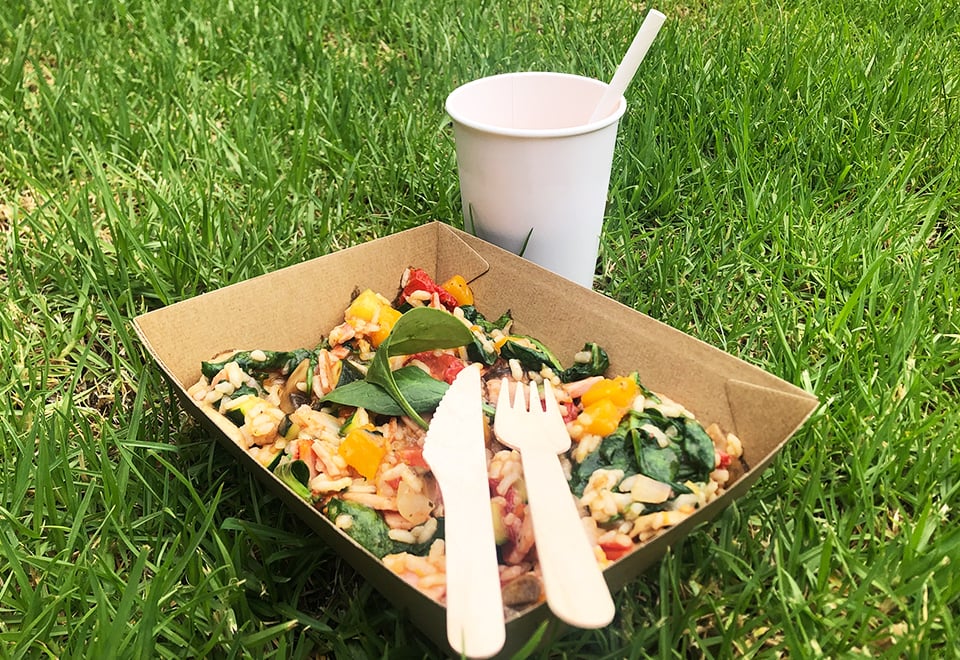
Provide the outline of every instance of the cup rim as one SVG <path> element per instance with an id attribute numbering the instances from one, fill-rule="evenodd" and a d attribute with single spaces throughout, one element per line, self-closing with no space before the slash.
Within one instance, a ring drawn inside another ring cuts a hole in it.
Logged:
<path id="1" fill-rule="evenodd" d="M 445 110 L 455 123 L 488 133 L 505 136 L 535 138 L 564 137 L 584 134 L 600 130 L 619 121 L 626 110 L 626 99 L 622 94 L 615 109 L 608 115 L 592 122 L 574 126 L 559 128 L 535 129 L 505 127 L 474 120 L 451 108 L 457 97 L 471 88 L 499 78 L 543 76 L 578 79 L 584 81 L 588 81 L 604 88 L 607 87 L 607 83 L 590 77 L 560 72 L 536 71 L 523 71 L 497 74 L 476 79 L 459 86 L 448 95 L 445 104 Z"/>

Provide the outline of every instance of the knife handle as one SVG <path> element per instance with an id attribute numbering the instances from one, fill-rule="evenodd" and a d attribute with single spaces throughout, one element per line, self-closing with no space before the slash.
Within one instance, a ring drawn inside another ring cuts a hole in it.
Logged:
<path id="1" fill-rule="evenodd" d="M 447 582 L 446 610 L 448 641 L 455 651 L 471 658 L 489 658 L 501 650 L 505 640 L 504 615 L 488 484 L 485 467 L 481 471 L 482 480 L 464 475 L 445 491 L 441 482 L 445 513 L 446 578 Z"/>

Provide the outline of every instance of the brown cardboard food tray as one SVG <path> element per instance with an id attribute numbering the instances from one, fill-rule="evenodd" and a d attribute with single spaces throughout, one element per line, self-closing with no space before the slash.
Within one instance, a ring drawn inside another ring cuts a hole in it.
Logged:
<path id="1" fill-rule="evenodd" d="M 615 591 L 661 558 L 667 549 L 697 526 L 714 518 L 724 507 L 744 493 L 817 406 L 817 398 L 779 378 L 606 297 L 578 285 L 466 233 L 436 221 L 214 291 L 138 316 L 133 322 L 138 335 L 173 386 L 185 409 L 205 426 L 238 460 L 249 468 L 335 550 L 443 650 L 451 652 L 446 642 L 444 608 L 401 580 L 247 454 L 237 443 L 238 431 L 222 417 L 205 413 L 185 392 L 200 377 L 200 363 L 228 348 L 288 350 L 313 346 L 343 319 L 343 312 L 359 289 L 370 288 L 392 298 L 405 266 L 423 267 L 441 282 L 458 272 L 470 282 L 480 311 L 490 319 L 510 308 L 517 331 L 540 338 L 567 364 L 586 341 L 595 341 L 609 352 L 611 375 L 638 370 L 645 385 L 687 406 L 705 425 L 715 421 L 741 438 L 748 470 L 719 498 L 606 569 L 604 578 Z M 521 647 L 550 613 L 543 603 L 508 621 L 504 656 Z M 552 618 L 546 638 L 563 628 Z"/>

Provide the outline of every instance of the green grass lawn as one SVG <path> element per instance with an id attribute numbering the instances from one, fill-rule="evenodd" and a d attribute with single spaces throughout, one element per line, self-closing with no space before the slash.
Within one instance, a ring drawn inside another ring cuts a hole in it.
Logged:
<path id="1" fill-rule="evenodd" d="M 462 225 L 452 134 L 442 101 L 459 83 L 501 71 L 545 69 L 609 78 L 647 9 L 624 0 L 527 3 L 356 0 L 297 2 L 282 0 L 8 0 L 0 5 L 0 299 L 0 657 L 420 657 L 436 653 L 424 637 L 223 452 L 181 410 L 129 326 L 136 314 L 433 219 Z M 748 495 L 616 595 L 620 616 L 604 631 L 572 632 L 541 654 L 545 657 L 720 657 L 957 656 L 960 540 L 960 233 L 960 7 L 952 0 L 682 3 L 657 5 L 669 18 L 630 90 L 617 145 L 597 289 L 816 394 L 823 404 Z"/>

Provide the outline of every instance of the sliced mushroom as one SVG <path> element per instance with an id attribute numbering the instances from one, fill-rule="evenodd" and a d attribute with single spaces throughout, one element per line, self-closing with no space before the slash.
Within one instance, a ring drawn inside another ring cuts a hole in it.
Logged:
<path id="1" fill-rule="evenodd" d="M 304 392 L 307 377 L 310 367 L 310 359 L 304 359 L 297 366 L 287 379 L 283 389 L 280 394 L 279 407 L 287 414 L 294 412 L 298 407 L 309 400 L 309 396 Z M 303 384 L 303 389 L 299 386 Z"/>
<path id="2" fill-rule="evenodd" d="M 509 607 L 514 607 L 527 605 L 536 603 L 540 601 L 543 594 L 543 590 L 541 580 L 535 575 L 531 573 L 526 573 L 504 585 L 502 591 L 503 604 Z"/>

